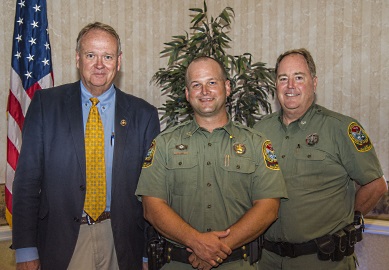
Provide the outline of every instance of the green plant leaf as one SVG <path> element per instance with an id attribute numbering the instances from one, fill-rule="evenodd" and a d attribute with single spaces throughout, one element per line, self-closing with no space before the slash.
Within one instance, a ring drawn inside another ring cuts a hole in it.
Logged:
<path id="1" fill-rule="evenodd" d="M 265 63 L 259 62 L 254 62 L 252 54 L 248 52 L 235 56 L 227 53 L 232 39 L 228 36 L 235 14 L 233 8 L 229 7 L 224 8 L 218 17 L 208 19 L 206 0 L 203 8 L 189 8 L 193 12 L 190 30 L 183 35 L 173 35 L 171 41 L 164 43 L 165 47 L 160 53 L 161 58 L 168 57 L 167 66 L 158 70 L 152 77 L 152 81 L 160 87 L 161 94 L 166 96 L 166 101 L 159 110 L 163 112 L 160 120 L 166 122 L 166 127 L 170 127 L 193 118 L 193 110 L 185 97 L 185 74 L 187 66 L 196 57 L 204 55 L 219 59 L 225 66 L 231 84 L 231 95 L 227 97 L 226 108 L 233 120 L 243 123 L 251 127 L 259 119 L 264 115 L 271 112 L 271 106 L 268 100 L 269 96 L 274 97 L 275 89 L 275 77 L 273 68 L 267 68 Z"/>

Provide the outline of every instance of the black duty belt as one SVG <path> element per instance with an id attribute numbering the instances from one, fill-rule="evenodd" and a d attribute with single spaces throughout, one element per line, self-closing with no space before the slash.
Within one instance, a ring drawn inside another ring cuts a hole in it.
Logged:
<path id="1" fill-rule="evenodd" d="M 111 218 L 110 212 L 106 211 L 107 212 L 103 212 L 97 219 L 98 220 L 94 220 L 88 215 L 87 215 L 81 218 L 80 222 L 81 224 L 85 224 L 92 225 Z"/>
<path id="2" fill-rule="evenodd" d="M 362 233 L 364 229 L 364 225 L 363 222 L 355 227 L 355 223 L 346 226 L 340 230 L 332 234 L 333 235 L 328 234 L 310 241 L 303 243 L 293 244 L 295 243 L 281 242 L 272 242 L 265 239 L 262 246 L 267 250 L 283 257 L 295 258 L 299 256 L 317 253 L 320 260 L 325 260 L 340 261 L 346 256 L 351 256 L 354 252 L 354 247 L 356 243 L 362 240 Z"/>
<path id="3" fill-rule="evenodd" d="M 168 262 L 171 261 L 175 261 L 183 263 L 190 264 L 188 260 L 189 256 L 193 253 L 188 252 L 185 248 L 178 247 L 173 245 L 168 245 L 167 252 L 167 258 Z M 232 252 L 227 258 L 223 260 L 223 263 L 226 263 L 235 261 L 240 260 L 242 259 L 247 260 L 250 255 L 249 249 L 247 245 L 245 245 L 241 247 L 232 251 Z"/>
<path id="4" fill-rule="evenodd" d="M 317 245 L 314 240 L 305 243 L 295 244 L 290 243 L 286 242 L 272 242 L 265 239 L 263 245 L 263 247 L 267 250 L 277 254 L 278 255 L 284 257 L 289 257 L 294 258 L 299 256 L 317 253 L 318 250 Z"/>

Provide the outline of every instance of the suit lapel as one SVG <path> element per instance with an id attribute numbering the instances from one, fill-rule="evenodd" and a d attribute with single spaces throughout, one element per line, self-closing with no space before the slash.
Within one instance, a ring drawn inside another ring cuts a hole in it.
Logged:
<path id="1" fill-rule="evenodd" d="M 121 162 L 126 145 L 125 143 L 130 127 L 130 112 L 129 107 L 130 105 L 127 98 L 125 96 L 119 89 L 115 88 L 116 92 L 116 96 L 115 119 L 115 141 L 113 163 L 113 179 L 116 170 L 114 169 L 121 166 Z"/>
<path id="2" fill-rule="evenodd" d="M 83 115 L 81 105 L 81 94 L 80 83 L 76 81 L 68 90 L 67 96 L 64 103 L 67 113 L 71 129 L 71 133 L 72 135 L 75 147 L 76 157 L 80 166 L 84 181 L 85 181 L 86 168 L 85 159 L 84 129 L 83 120 Z"/>

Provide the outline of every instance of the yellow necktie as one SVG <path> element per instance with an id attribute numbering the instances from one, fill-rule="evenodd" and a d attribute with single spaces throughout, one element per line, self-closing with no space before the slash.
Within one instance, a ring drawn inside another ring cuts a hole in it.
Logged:
<path id="1" fill-rule="evenodd" d="M 89 113 L 88 119 L 86 124 L 85 139 L 86 165 L 86 194 L 84 210 L 95 222 L 106 208 L 106 175 L 105 168 L 104 145 L 104 131 L 102 122 L 96 105 L 100 102 L 97 98 L 91 98 L 92 106 Z"/>

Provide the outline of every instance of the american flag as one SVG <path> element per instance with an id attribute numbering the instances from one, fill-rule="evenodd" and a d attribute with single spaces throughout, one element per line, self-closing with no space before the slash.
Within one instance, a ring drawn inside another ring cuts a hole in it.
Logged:
<path id="1" fill-rule="evenodd" d="M 6 218 L 9 225 L 12 226 L 12 186 L 22 141 L 21 134 L 25 116 L 31 100 L 36 91 L 44 88 L 53 87 L 53 77 L 51 57 L 51 51 L 49 39 L 47 15 L 46 0 L 17 0 L 16 5 L 15 20 L 13 40 L 12 58 L 10 82 L 10 87 L 7 110 L 8 114 L 7 153 L 7 160 L 5 190 L 6 214 Z"/>

